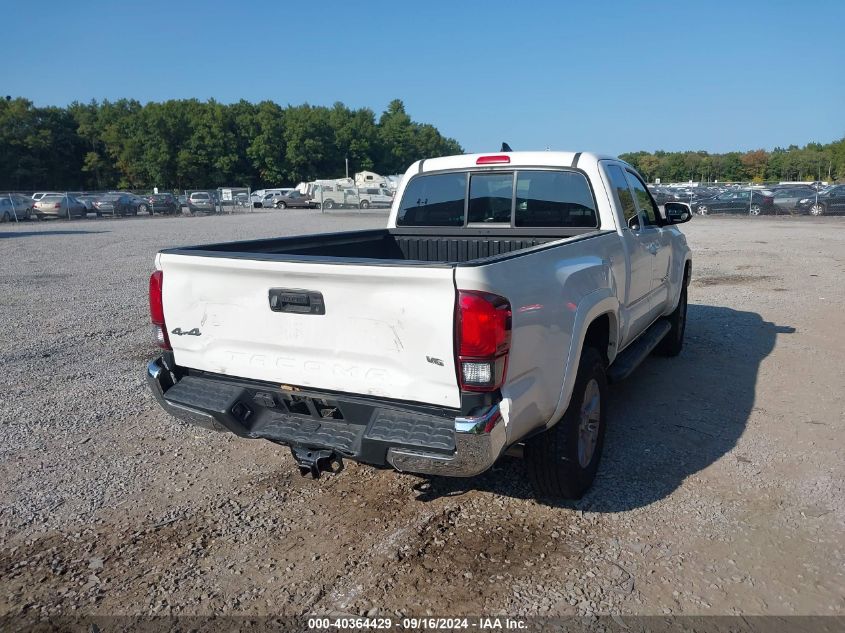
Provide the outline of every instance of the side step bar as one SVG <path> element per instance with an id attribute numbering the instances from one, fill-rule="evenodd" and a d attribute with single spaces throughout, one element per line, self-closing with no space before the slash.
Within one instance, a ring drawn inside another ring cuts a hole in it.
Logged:
<path id="1" fill-rule="evenodd" d="M 608 381 L 612 383 L 619 382 L 630 376 L 639 365 L 644 361 L 670 330 L 671 326 L 668 320 L 661 318 L 651 326 L 633 343 L 618 355 L 608 370 Z"/>

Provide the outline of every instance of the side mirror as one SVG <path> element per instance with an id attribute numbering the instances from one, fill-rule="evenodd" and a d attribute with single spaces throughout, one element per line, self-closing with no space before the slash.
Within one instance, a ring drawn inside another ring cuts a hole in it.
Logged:
<path id="1" fill-rule="evenodd" d="M 692 211 L 690 205 L 686 203 L 674 202 L 667 202 L 664 206 L 664 212 L 667 224 L 679 224 L 687 222 L 692 219 Z"/>

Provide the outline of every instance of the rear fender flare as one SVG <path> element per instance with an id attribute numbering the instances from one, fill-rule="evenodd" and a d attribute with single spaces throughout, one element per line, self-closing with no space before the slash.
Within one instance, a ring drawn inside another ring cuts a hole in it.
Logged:
<path id="1" fill-rule="evenodd" d="M 545 423 L 545 428 L 551 428 L 562 416 L 569 405 L 587 330 L 592 322 L 600 316 L 607 315 L 609 322 L 609 344 L 607 350 L 598 350 L 607 352 L 608 364 L 612 363 L 615 358 L 618 340 L 619 324 L 618 320 L 619 308 L 619 301 L 611 288 L 603 288 L 584 296 L 578 304 L 575 316 L 569 350 L 565 363 L 563 383 L 557 405 L 550 419 Z"/>

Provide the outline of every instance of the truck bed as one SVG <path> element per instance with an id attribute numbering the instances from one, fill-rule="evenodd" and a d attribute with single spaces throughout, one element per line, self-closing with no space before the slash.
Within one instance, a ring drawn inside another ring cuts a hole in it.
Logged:
<path id="1" fill-rule="evenodd" d="M 350 263 L 384 265 L 470 265 L 521 251 L 543 249 L 546 244 L 581 235 L 590 236 L 597 234 L 597 229 L 580 230 L 576 229 L 542 232 L 536 229 L 515 235 L 513 229 L 504 230 L 460 228 L 452 231 L 418 229 L 413 231 L 396 229 L 382 229 L 232 242 L 166 250 L 161 253 L 201 256 L 283 261 L 302 261 L 328 263 Z"/>

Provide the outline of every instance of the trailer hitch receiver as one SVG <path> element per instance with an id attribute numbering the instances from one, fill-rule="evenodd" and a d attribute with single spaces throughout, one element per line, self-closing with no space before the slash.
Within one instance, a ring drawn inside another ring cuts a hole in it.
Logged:
<path id="1" fill-rule="evenodd" d="M 344 467 L 342 457 L 333 451 L 322 449 L 312 449 L 297 447 L 292 447 L 291 450 L 293 456 L 297 463 L 301 475 L 306 476 L 310 474 L 313 479 L 318 479 L 323 472 L 328 472 L 334 474 L 340 473 Z"/>

